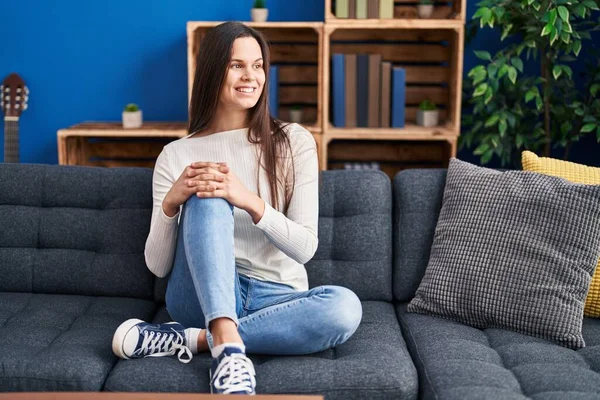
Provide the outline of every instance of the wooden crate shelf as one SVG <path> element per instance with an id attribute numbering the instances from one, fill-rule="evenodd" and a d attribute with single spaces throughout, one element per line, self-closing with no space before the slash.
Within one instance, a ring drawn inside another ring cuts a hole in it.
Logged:
<path id="1" fill-rule="evenodd" d="M 297 105 L 303 107 L 303 119 L 302 124 L 313 133 L 322 133 L 322 104 L 320 94 L 322 90 L 322 59 L 321 54 L 323 35 L 323 22 L 268 22 L 262 23 L 244 22 L 249 26 L 261 31 L 269 41 L 271 54 L 271 64 L 278 65 L 280 69 L 279 106 L 279 118 L 285 121 L 289 121 L 289 111 L 292 106 Z M 207 30 L 222 22 L 188 22 L 187 27 L 188 51 L 188 102 L 191 97 L 196 60 L 199 49 L 200 43 Z"/>
<path id="2" fill-rule="evenodd" d="M 141 128 L 133 129 L 124 129 L 121 122 L 85 122 L 57 131 L 59 165 L 74 165 L 116 167 L 154 167 L 156 159 L 166 144 L 187 135 L 187 124 L 183 122 L 145 122 Z M 319 153 L 321 152 L 322 135 L 313 133 Z"/>
<path id="3" fill-rule="evenodd" d="M 394 17 L 389 19 L 371 18 L 362 19 L 352 18 L 336 18 L 334 8 L 335 0 L 325 0 L 325 22 L 328 24 L 342 24 L 345 26 L 351 26 L 354 24 L 367 23 L 381 23 L 401 21 L 406 21 L 410 22 L 423 21 L 426 23 L 432 23 L 450 21 L 458 21 L 464 23 L 466 16 L 466 0 L 455 0 L 445 1 L 435 0 L 434 5 L 434 10 L 430 18 L 424 19 L 420 19 L 417 14 L 417 10 L 418 0 L 394 0 Z"/>

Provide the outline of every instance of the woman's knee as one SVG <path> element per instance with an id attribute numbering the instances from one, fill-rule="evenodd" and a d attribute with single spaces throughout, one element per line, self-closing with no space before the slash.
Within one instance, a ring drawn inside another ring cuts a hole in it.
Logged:
<path id="1" fill-rule="evenodd" d="M 193 211 L 198 211 L 202 213 L 202 215 L 209 215 L 213 214 L 218 215 L 232 215 L 233 210 L 233 206 L 226 200 L 222 198 L 200 198 L 195 195 L 191 195 L 188 199 L 184 204 L 184 208 L 186 213 Z"/>
<path id="2" fill-rule="evenodd" d="M 331 299 L 330 316 L 333 330 L 343 341 L 347 340 L 357 329 L 362 319 L 362 306 L 360 300 L 354 292 L 344 287 L 336 286 L 328 286 L 327 290 L 331 291 Z"/>

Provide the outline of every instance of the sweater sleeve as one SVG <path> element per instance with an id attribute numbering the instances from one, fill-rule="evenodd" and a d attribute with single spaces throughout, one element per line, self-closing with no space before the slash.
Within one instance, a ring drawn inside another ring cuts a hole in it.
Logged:
<path id="1" fill-rule="evenodd" d="M 303 264 L 309 261 L 314 255 L 318 246 L 318 214 L 319 170 L 317 153 L 315 141 L 311 133 L 297 125 L 293 125 L 290 139 L 293 157 L 295 184 L 290 203 L 285 215 L 275 209 L 266 202 L 263 216 L 256 225 L 278 249 L 297 262 Z"/>
<path id="2" fill-rule="evenodd" d="M 174 183 L 175 179 L 170 172 L 167 149 L 165 147 L 156 160 L 153 176 L 153 208 L 149 234 L 146 241 L 144 254 L 147 266 L 152 273 L 159 277 L 165 277 L 171 270 L 175 251 L 179 211 L 174 217 L 168 217 L 164 212 L 162 206 L 163 199 Z"/>

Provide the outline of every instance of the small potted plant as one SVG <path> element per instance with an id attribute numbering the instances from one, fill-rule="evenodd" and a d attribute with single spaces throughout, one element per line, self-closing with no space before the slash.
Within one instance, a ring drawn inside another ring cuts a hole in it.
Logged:
<path id="1" fill-rule="evenodd" d="M 127 104 L 122 114 L 123 128 L 138 128 L 142 126 L 142 112 L 139 108 L 137 104 L 131 103 Z"/>
<path id="2" fill-rule="evenodd" d="M 427 127 L 437 126 L 439 122 L 439 112 L 436 106 L 431 100 L 425 100 L 419 104 L 419 108 L 416 116 L 417 120 L 417 124 L 422 126 Z"/>
<path id="3" fill-rule="evenodd" d="M 297 123 L 301 123 L 303 118 L 303 111 L 301 106 L 299 105 L 292 105 L 294 106 L 290 107 L 289 114 L 290 122 Z"/>
<path id="4" fill-rule="evenodd" d="M 251 13 L 252 21 L 257 22 L 264 22 L 267 20 L 268 14 L 268 10 L 266 7 L 265 0 L 255 0 L 253 8 L 251 9 Z"/>
<path id="5" fill-rule="evenodd" d="M 429 18 L 432 14 L 433 13 L 434 5 L 433 0 L 419 0 L 419 4 L 417 6 L 417 12 L 419 17 L 422 18 Z"/>

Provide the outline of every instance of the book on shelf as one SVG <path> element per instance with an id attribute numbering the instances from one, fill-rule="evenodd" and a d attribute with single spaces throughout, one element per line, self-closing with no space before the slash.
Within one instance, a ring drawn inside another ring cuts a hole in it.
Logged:
<path id="1" fill-rule="evenodd" d="M 390 128 L 391 98 L 391 69 L 392 65 L 391 62 L 385 62 L 385 61 L 381 63 L 381 88 L 380 113 L 380 126 L 384 128 Z"/>
<path id="2" fill-rule="evenodd" d="M 392 67 L 392 99 L 391 122 L 391 128 L 401 128 L 405 126 L 406 89 L 406 70 L 401 67 Z"/>
<path id="3" fill-rule="evenodd" d="M 357 118 L 357 127 L 368 127 L 368 104 L 369 100 L 368 96 L 369 78 L 369 54 L 357 54 L 357 79 L 356 86 L 357 106 L 356 110 Z"/>
<path id="4" fill-rule="evenodd" d="M 367 17 L 367 12 L 368 8 L 367 4 L 367 0 L 356 0 L 356 18 L 359 19 L 366 19 Z"/>
<path id="5" fill-rule="evenodd" d="M 367 127 L 380 127 L 381 91 L 381 68 L 382 58 L 381 54 L 370 54 L 368 57 L 368 93 L 367 106 L 368 114 Z"/>
<path id="6" fill-rule="evenodd" d="M 349 0 L 336 0 L 335 3 L 335 14 L 337 18 L 349 18 Z"/>
<path id="7" fill-rule="evenodd" d="M 394 0 L 378 0 L 380 1 L 379 8 L 379 18 L 384 19 L 393 19 L 394 17 Z"/>
<path id="8" fill-rule="evenodd" d="M 346 114 L 345 112 L 346 119 L 345 127 L 353 128 L 357 126 L 357 115 L 356 111 L 357 107 L 357 70 L 356 66 L 357 62 L 357 54 L 345 54 L 345 66 L 346 100 L 345 104 L 346 108 Z"/>
<path id="9" fill-rule="evenodd" d="M 378 19 L 380 16 L 380 9 L 379 11 L 380 5 L 380 0 L 368 0 L 367 9 L 367 18 L 372 19 Z"/>
<path id="10" fill-rule="evenodd" d="M 276 65 L 270 65 L 269 72 L 269 110 L 271 114 L 274 118 L 279 118 L 279 67 Z"/>
<path id="11" fill-rule="evenodd" d="M 345 126 L 346 118 L 345 112 L 346 110 L 345 104 L 346 98 L 345 65 L 345 58 L 343 54 L 333 54 L 332 59 L 332 117 L 333 125 L 337 127 L 341 127 Z"/>

